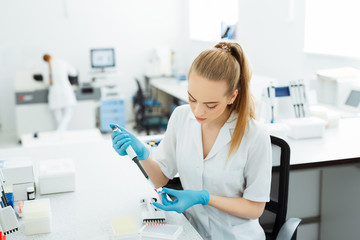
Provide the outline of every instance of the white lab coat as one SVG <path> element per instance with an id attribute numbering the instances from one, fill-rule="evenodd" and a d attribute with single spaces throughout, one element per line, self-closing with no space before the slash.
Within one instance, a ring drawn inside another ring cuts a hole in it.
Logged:
<path id="1" fill-rule="evenodd" d="M 65 62 L 59 59 L 52 59 L 51 62 L 53 85 L 49 86 L 48 102 L 50 110 L 55 110 L 57 109 L 71 107 L 75 105 L 77 101 L 73 90 L 68 78 L 68 75 L 73 76 L 77 75 L 76 69 L 71 66 Z M 46 67 L 46 73 L 44 78 L 44 82 L 49 85 L 49 75 L 48 64 Z"/>
<path id="2" fill-rule="evenodd" d="M 171 180 L 178 172 L 184 189 L 201 190 L 205 189 L 212 195 L 231 197 L 241 197 L 258 202 L 269 202 L 272 163 L 271 154 L 271 144 L 269 135 L 264 125 L 255 120 L 251 120 L 238 150 L 226 162 L 231 138 L 238 114 L 232 113 L 228 120 L 221 129 L 217 138 L 211 150 L 204 160 L 203 156 L 201 130 L 201 125 L 197 122 L 188 105 L 184 105 L 175 109 L 169 121 L 167 130 L 159 146 L 154 152 L 152 158 L 157 161 L 164 174 Z M 265 234 L 257 219 L 253 220 L 236 217 L 207 205 L 196 205 L 185 211 L 185 215 L 204 239 L 221 240 L 241 239 L 264 240 Z"/>

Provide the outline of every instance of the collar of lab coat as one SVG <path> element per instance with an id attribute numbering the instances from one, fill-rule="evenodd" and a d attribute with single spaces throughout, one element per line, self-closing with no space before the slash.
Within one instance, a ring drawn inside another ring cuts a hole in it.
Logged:
<path id="1" fill-rule="evenodd" d="M 221 129 L 217 137 L 215 142 L 210 151 L 204 160 L 210 159 L 211 158 L 230 142 L 232 135 L 233 131 L 234 131 L 238 114 L 237 112 L 233 111 Z M 194 134 L 195 145 L 198 153 L 201 157 L 202 160 L 203 158 L 202 138 L 201 129 L 201 124 L 197 122 L 196 118 L 195 117 L 192 113 L 190 113 L 190 117 L 194 122 L 192 125 L 192 129 L 190 129 Z"/>

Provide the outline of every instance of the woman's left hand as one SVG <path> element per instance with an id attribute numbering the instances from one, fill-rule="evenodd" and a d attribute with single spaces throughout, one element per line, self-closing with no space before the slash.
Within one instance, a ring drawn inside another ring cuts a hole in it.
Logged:
<path id="1" fill-rule="evenodd" d="M 154 206 L 160 209 L 167 211 L 175 211 L 179 213 L 183 212 L 194 205 L 199 204 L 205 205 L 209 202 L 210 196 L 209 192 L 205 190 L 200 191 L 192 190 L 177 190 L 165 188 L 163 188 L 163 192 L 161 194 L 163 204 L 157 203 L 158 202 L 153 203 Z M 173 196 L 177 198 L 173 201 L 168 200 L 166 194 L 172 195 Z"/>

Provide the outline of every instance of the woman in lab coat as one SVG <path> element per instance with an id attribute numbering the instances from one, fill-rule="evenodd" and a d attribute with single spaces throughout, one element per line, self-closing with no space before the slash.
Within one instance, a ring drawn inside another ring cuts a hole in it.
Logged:
<path id="1" fill-rule="evenodd" d="M 56 121 L 57 131 L 62 132 L 66 130 L 72 117 L 73 113 L 73 109 L 76 104 L 76 98 L 73 90 L 69 81 L 68 76 L 76 76 L 77 74 L 76 70 L 71 66 L 67 63 L 59 59 L 54 59 L 48 54 L 43 55 L 43 60 L 48 63 L 48 67 L 49 77 L 44 79 L 48 79 L 49 88 L 48 101 L 49 107 L 52 111 Z"/>
<path id="2" fill-rule="evenodd" d="M 265 204 L 269 200 L 272 162 L 270 137 L 264 125 L 255 120 L 253 104 L 249 87 L 250 83 L 251 73 L 247 59 L 240 45 L 236 43 L 218 43 L 214 48 L 202 52 L 194 61 L 189 71 L 188 78 L 188 89 L 189 105 L 183 105 L 175 109 L 169 121 L 167 130 L 162 141 L 151 157 L 149 150 L 134 135 L 122 128 L 122 132 L 116 132 L 112 133 L 113 147 L 120 155 L 126 155 L 125 149 L 131 145 L 137 153 L 142 165 L 156 187 L 162 187 L 178 173 L 184 190 L 175 190 L 163 188 L 162 198 L 163 204 L 153 203 L 156 207 L 168 211 L 183 212 L 204 239 L 220 240 L 243 239 L 252 239 L 261 240 L 265 239 L 265 234 L 258 221 L 263 212 Z M 165 193 L 177 197 L 175 201 L 168 200 Z"/>

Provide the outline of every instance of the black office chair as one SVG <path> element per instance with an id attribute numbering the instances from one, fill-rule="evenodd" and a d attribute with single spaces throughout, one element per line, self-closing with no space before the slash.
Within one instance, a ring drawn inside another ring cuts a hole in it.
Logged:
<path id="1" fill-rule="evenodd" d="M 299 218 L 293 218 L 286 220 L 287 210 L 289 180 L 290 158 L 290 148 L 286 141 L 277 137 L 271 136 L 273 165 L 272 172 L 272 178 L 270 198 L 270 202 L 267 203 L 263 214 L 259 220 L 265 231 L 267 240 L 296 240 L 297 229 L 301 221 Z"/>
<path id="2" fill-rule="evenodd" d="M 289 177 L 290 159 L 290 148 L 286 141 L 277 137 L 271 136 L 271 140 L 273 155 L 272 153 L 273 159 L 272 178 L 270 198 L 270 202 L 266 203 L 265 211 L 259 220 L 261 225 L 264 229 L 266 236 L 266 240 L 296 240 L 297 229 L 301 221 L 299 218 L 291 218 L 286 220 L 288 196 Z M 165 187 L 179 190 L 183 189 L 179 178 L 175 178 L 169 181 Z"/>
<path id="3" fill-rule="evenodd" d="M 143 130 L 146 130 L 147 135 L 150 135 L 150 130 L 154 130 L 159 131 L 163 129 L 166 129 L 169 117 L 168 113 L 165 113 L 159 102 L 155 99 L 145 97 L 142 88 L 138 79 L 135 79 L 138 87 L 137 91 L 133 98 L 133 106 L 135 117 L 135 129 L 140 132 Z"/>

